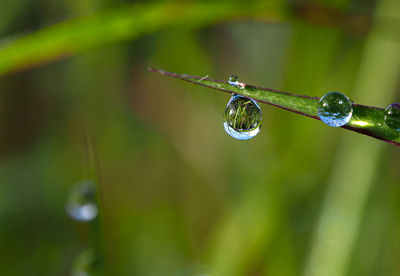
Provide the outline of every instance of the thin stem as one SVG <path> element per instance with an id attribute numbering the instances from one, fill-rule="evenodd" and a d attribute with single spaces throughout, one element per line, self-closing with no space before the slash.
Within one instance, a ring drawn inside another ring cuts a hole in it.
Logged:
<path id="1" fill-rule="evenodd" d="M 318 120 L 320 120 L 317 111 L 319 97 L 312 97 L 304 95 L 298 95 L 274 89 L 255 86 L 246 84 L 244 90 L 231 85 L 227 82 L 206 77 L 202 77 L 184 74 L 175 73 L 153 68 L 148 68 L 148 70 L 162 75 L 179 79 L 195 84 L 229 93 L 235 93 L 260 102 L 278 107 L 292 112 Z M 353 104 L 353 112 L 352 119 L 342 128 L 372 137 L 400 147 L 400 132 L 389 127 L 385 123 L 383 117 L 384 110 L 382 108 L 357 104 Z"/>
<path id="2" fill-rule="evenodd" d="M 102 195 L 103 190 L 101 186 L 101 178 L 98 158 L 95 146 L 94 140 L 85 135 L 84 139 L 85 153 L 89 176 L 89 178 L 95 182 L 96 186 L 96 193 L 95 202 L 98 209 L 98 214 L 96 218 L 88 222 L 89 230 L 89 242 L 92 249 L 94 250 L 96 263 L 94 264 L 95 270 L 96 275 L 106 275 L 105 266 L 104 234 L 103 224 L 104 226 L 102 207 L 103 204 Z"/>

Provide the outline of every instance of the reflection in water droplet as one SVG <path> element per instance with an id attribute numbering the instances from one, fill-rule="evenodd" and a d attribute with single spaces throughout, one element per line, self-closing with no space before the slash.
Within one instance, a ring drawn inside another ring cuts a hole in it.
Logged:
<path id="1" fill-rule="evenodd" d="M 66 204 L 66 211 L 69 216 L 74 219 L 78 221 L 90 221 L 97 217 L 98 209 L 96 203 L 95 204 L 96 191 L 94 182 L 90 180 L 86 180 L 76 184 L 71 190 L 68 197 Z"/>
<path id="2" fill-rule="evenodd" d="M 75 258 L 73 265 L 71 273 L 71 276 L 86 276 L 97 275 L 96 272 L 96 263 L 98 263 L 94 250 L 90 249 L 87 249 L 83 251 Z"/>
<path id="3" fill-rule="evenodd" d="M 319 101 L 318 106 L 318 114 L 321 121 L 330 126 L 335 127 L 340 127 L 348 123 L 352 116 L 353 109 L 352 104 L 348 97 L 341 93 L 337 92 L 329 92 L 322 97 Z"/>
<path id="4" fill-rule="evenodd" d="M 223 121 L 224 128 L 227 133 L 232 137 L 239 140 L 246 140 L 250 139 L 254 137 L 259 133 L 262 121 L 262 113 L 261 109 L 257 103 L 253 100 L 239 95 L 233 95 L 228 103 L 224 112 Z"/>
<path id="5" fill-rule="evenodd" d="M 389 105 L 385 108 L 384 115 L 384 120 L 385 122 L 389 127 L 398 131 L 400 131 L 400 104 L 398 103 L 394 103 Z"/>
<path id="6" fill-rule="evenodd" d="M 189 266 L 179 271 L 175 274 L 172 276 L 216 276 L 216 274 L 210 271 L 211 270 L 204 266 Z"/>

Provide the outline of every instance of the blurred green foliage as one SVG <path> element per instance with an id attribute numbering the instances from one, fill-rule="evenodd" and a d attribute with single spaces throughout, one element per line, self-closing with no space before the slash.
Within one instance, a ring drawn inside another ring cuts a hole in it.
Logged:
<path id="1" fill-rule="evenodd" d="M 260 134 L 249 142 L 236 141 L 223 132 L 222 113 L 230 96 L 160 77 L 145 70 L 149 65 L 171 71 L 227 79 L 233 72 L 245 82 L 318 97 L 330 91 L 341 91 L 357 102 L 382 107 L 393 101 L 399 101 L 400 39 L 396 31 L 400 12 L 400 1 L 319 0 L 315 1 L 279 1 L 279 9 L 267 7 L 255 15 L 222 17 L 210 10 L 213 20 L 197 20 L 195 10 L 187 25 L 184 19 L 165 28 L 153 28 L 144 35 L 132 36 L 79 48 L 79 54 L 45 65 L 49 60 L 42 51 L 30 65 L 44 65 L 31 70 L 21 67 L 0 79 L 0 270 L 2 275 L 70 275 L 78 255 L 96 242 L 104 247 L 105 275 L 181 275 L 205 267 L 213 276 L 258 275 L 311 275 L 317 269 L 319 275 L 399 275 L 400 231 L 399 149 L 365 136 L 330 128 L 316 121 L 268 106 L 262 106 L 264 119 Z M 63 20 L 85 22 L 85 18 L 138 5 L 145 10 L 168 4 L 175 13 L 181 4 L 176 2 L 136 3 L 121 0 L 49 1 L 39 2 L 20 0 L 0 3 L 0 32 L 3 50 L 16 38 L 28 33 L 39 50 L 43 45 L 33 38 L 34 31 Z M 72 221 L 65 213 L 65 201 L 71 186 L 88 177 L 85 137 L 90 137 L 97 154 L 102 234 L 93 239 L 93 226 Z M 184 5 L 217 6 L 230 10 L 233 2 L 186 1 Z M 251 1 L 247 5 L 262 5 L 257 1 Z M 43 42 L 52 43 L 51 36 Z"/>

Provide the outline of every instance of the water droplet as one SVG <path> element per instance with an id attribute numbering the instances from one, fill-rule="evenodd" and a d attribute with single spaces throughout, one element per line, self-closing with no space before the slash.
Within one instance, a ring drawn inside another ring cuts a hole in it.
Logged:
<path id="1" fill-rule="evenodd" d="M 400 131 L 400 104 L 398 103 L 394 103 L 387 106 L 384 111 L 384 120 L 385 122 L 389 127 L 398 131 Z"/>
<path id="2" fill-rule="evenodd" d="M 236 87 L 240 89 L 244 89 L 246 85 L 243 83 L 238 81 L 238 76 L 234 75 L 231 75 L 228 80 L 228 83 L 231 85 Z"/>
<path id="3" fill-rule="evenodd" d="M 227 105 L 223 117 L 224 121 L 223 123 L 225 131 L 232 137 L 239 140 L 247 140 L 252 138 L 256 136 L 260 130 L 261 125 L 262 121 L 262 113 L 261 109 L 257 103 L 253 100 L 239 95 L 233 95 Z"/>
<path id="4" fill-rule="evenodd" d="M 207 267 L 203 266 L 189 266 L 185 268 L 173 275 L 176 276 L 215 276 L 216 274 L 210 271 Z"/>
<path id="5" fill-rule="evenodd" d="M 96 192 L 95 183 L 90 180 L 85 180 L 78 183 L 70 190 L 66 204 L 66 211 L 69 216 L 74 219 L 78 221 L 90 221 L 94 219 L 98 215 L 98 210 L 97 206 L 95 202 Z"/>
<path id="6" fill-rule="evenodd" d="M 83 251 L 75 258 L 73 265 L 72 270 L 71 276 L 86 276 L 97 275 L 96 272 L 99 262 L 98 258 L 96 258 L 96 255 L 93 249 L 87 249 Z"/>
<path id="7" fill-rule="evenodd" d="M 333 127 L 340 127 L 348 123 L 352 116 L 353 109 L 352 104 L 348 97 L 341 93 L 337 92 L 329 92 L 322 97 L 319 101 L 318 106 L 318 114 L 320 119 L 326 124 Z"/>
<path id="8" fill-rule="evenodd" d="M 238 82 L 236 86 L 238 87 L 236 88 L 243 89 L 244 89 L 246 85 L 244 83 Z"/>
<path id="9" fill-rule="evenodd" d="M 238 76 L 234 75 L 231 75 L 229 78 L 228 83 L 232 85 L 235 85 L 238 80 Z"/>

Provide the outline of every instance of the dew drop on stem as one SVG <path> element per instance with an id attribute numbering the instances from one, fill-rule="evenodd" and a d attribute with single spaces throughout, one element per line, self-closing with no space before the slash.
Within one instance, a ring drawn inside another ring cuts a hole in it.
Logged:
<path id="1" fill-rule="evenodd" d="M 392 103 L 385 108 L 384 113 L 384 120 L 387 125 L 391 128 L 395 130 L 400 131 L 400 104 L 398 103 Z"/>
<path id="2" fill-rule="evenodd" d="M 231 85 L 236 87 L 240 89 L 244 89 L 245 88 L 245 84 L 241 82 L 238 81 L 239 77 L 235 75 L 231 75 L 228 80 L 228 83 Z"/>
<path id="3" fill-rule="evenodd" d="M 337 92 L 330 92 L 321 97 L 318 104 L 318 115 L 322 122 L 330 126 L 335 127 L 340 127 L 348 123 L 352 117 L 353 109 L 352 104 L 347 96 L 341 93 Z"/>

